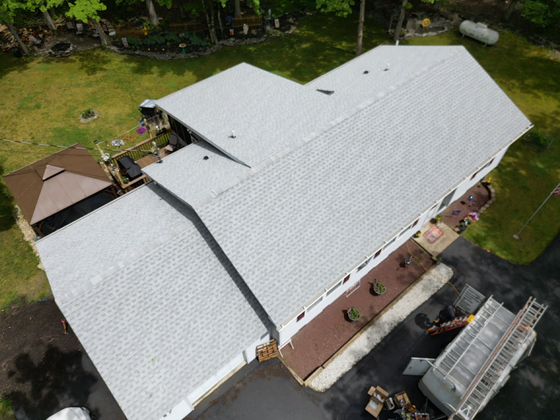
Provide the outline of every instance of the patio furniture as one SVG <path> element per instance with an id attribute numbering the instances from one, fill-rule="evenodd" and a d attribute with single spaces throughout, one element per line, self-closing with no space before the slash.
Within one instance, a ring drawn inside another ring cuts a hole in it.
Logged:
<path id="1" fill-rule="evenodd" d="M 83 23 L 79 22 L 77 23 L 76 24 L 76 35 L 83 35 L 84 31 L 84 27 Z"/>
<path id="2" fill-rule="evenodd" d="M 66 21 L 66 26 L 68 31 L 75 30 L 76 28 L 73 22 L 69 20 L 70 21 Z"/>
<path id="3" fill-rule="evenodd" d="M 131 181 L 141 176 L 142 172 L 141 167 L 129 156 L 124 156 L 117 160 L 118 164 L 121 169 L 122 173 L 128 177 Z"/>
<path id="4" fill-rule="evenodd" d="M 178 149 L 180 145 L 179 141 L 179 137 L 174 133 L 170 134 L 169 142 L 164 148 L 165 151 L 171 153 Z"/>

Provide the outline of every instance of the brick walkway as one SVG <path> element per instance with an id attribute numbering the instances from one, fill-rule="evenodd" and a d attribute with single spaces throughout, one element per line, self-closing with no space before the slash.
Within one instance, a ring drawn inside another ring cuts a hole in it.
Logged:
<path id="1" fill-rule="evenodd" d="M 409 268 L 403 268 L 405 259 L 409 256 L 408 248 L 422 263 L 426 269 L 432 266 L 433 262 L 427 253 L 423 253 L 415 243 L 409 240 L 369 273 L 362 279 L 360 288 L 348 297 L 344 294 L 329 306 L 319 315 L 292 338 L 294 350 L 288 345 L 282 349 L 284 359 L 289 366 L 300 378 L 305 379 L 319 367 L 323 364 L 370 321 L 386 307 L 426 271 L 415 258 Z M 345 312 L 351 305 L 359 308 L 362 317 L 356 322 L 349 322 L 345 316 Z M 374 296 L 371 291 L 371 285 L 376 277 L 386 286 L 386 294 L 379 296 Z"/>

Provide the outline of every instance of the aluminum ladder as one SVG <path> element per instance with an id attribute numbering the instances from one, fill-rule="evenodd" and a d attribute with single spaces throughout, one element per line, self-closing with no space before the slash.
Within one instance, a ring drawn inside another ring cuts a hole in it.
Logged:
<path id="1" fill-rule="evenodd" d="M 455 414 L 459 414 L 464 420 L 472 420 L 480 410 L 481 406 L 496 384 L 502 373 L 507 367 L 514 356 L 517 350 L 528 338 L 536 325 L 542 317 L 548 307 L 540 304 L 531 296 L 523 309 L 518 314 L 499 344 L 493 352 L 484 366 L 464 395 L 454 413 L 448 418 L 452 420 Z"/>
<path id="2" fill-rule="evenodd" d="M 438 370 L 443 375 L 445 379 L 455 367 L 459 364 L 468 371 L 467 367 L 460 363 L 460 359 L 473 344 L 481 331 L 492 318 L 500 319 L 497 315 L 498 311 L 504 305 L 499 303 L 491 296 L 478 312 L 472 321 L 467 325 L 459 336 L 453 341 L 448 346 L 444 351 L 442 356 L 434 365 L 434 369 Z"/>

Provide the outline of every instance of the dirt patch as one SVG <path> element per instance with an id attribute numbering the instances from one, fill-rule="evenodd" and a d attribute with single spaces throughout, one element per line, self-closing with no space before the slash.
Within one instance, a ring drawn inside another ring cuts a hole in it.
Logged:
<path id="1" fill-rule="evenodd" d="M 104 384 L 70 327 L 65 335 L 62 322 L 63 316 L 52 298 L 34 304 L 14 303 L 9 311 L 0 311 L 0 397 L 9 399 L 18 419 L 43 420 L 64 407 L 71 406 L 86 406 L 101 419 L 124 419 L 124 416 Z"/>

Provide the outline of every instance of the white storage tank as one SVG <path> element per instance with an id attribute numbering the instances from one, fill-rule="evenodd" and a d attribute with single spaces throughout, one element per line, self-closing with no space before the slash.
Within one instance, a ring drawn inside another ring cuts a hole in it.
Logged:
<path id="1" fill-rule="evenodd" d="M 486 24 L 480 23 L 475 23 L 469 20 L 465 20 L 460 24 L 459 28 L 460 34 L 466 35 L 475 39 L 487 45 L 494 45 L 498 41 L 499 37 L 499 32 L 489 29 Z"/>

